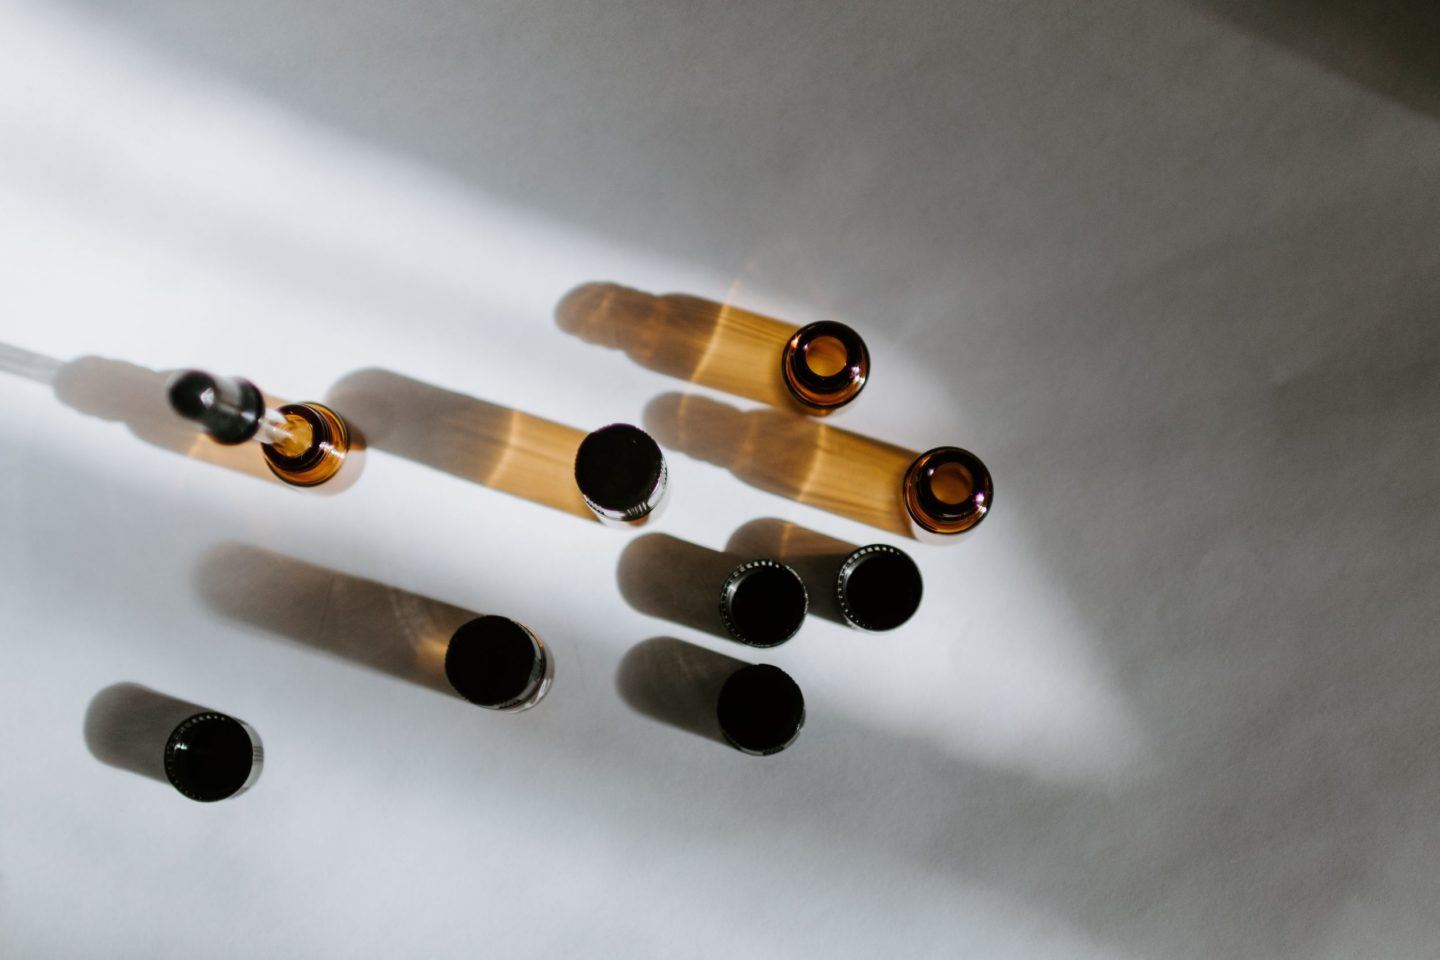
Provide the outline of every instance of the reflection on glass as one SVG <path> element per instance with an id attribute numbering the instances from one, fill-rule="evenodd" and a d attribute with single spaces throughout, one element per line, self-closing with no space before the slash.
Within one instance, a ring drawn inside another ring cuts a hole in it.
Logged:
<path id="1" fill-rule="evenodd" d="M 869 357 L 863 341 L 853 329 L 831 320 L 800 327 L 727 304 L 681 294 L 655 295 L 609 283 L 590 283 L 571 291 L 556 308 L 558 326 L 587 342 L 621 350 L 642 366 L 688 381 L 775 406 L 815 414 L 827 413 L 856 398 L 869 375 Z"/>

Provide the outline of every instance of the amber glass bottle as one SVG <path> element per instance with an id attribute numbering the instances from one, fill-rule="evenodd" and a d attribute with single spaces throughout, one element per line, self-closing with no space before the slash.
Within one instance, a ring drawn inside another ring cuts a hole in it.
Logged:
<path id="1" fill-rule="evenodd" d="M 268 408 L 260 390 L 250 381 L 236 377 L 219 377 L 193 370 L 180 373 L 170 382 L 169 397 L 172 407 L 181 416 L 199 423 L 216 442 L 231 445 L 258 439 L 267 465 L 280 480 L 295 486 L 310 487 L 326 482 L 338 473 L 351 449 L 350 428 L 340 416 L 320 403 L 297 403 Z"/>
<path id="2" fill-rule="evenodd" d="M 973 530 L 989 513 L 993 505 L 993 483 L 989 471 L 981 460 L 971 452 L 957 447 L 938 447 L 918 456 L 907 470 L 902 485 L 901 495 L 916 538 L 925 541 L 942 543 L 955 541 L 961 535 Z"/>
<path id="3" fill-rule="evenodd" d="M 822 321 L 800 328 L 790 337 L 782 351 L 781 362 L 782 377 L 793 398 L 809 413 L 828 413 L 854 400 L 862 390 L 868 378 L 870 361 L 867 348 L 858 334 L 848 326 L 834 321 Z"/>

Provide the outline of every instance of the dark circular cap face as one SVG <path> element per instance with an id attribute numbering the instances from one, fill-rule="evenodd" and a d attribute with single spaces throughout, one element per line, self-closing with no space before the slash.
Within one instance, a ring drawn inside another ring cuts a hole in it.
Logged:
<path id="1" fill-rule="evenodd" d="M 851 554 L 841 566 L 837 580 L 837 592 L 842 612 L 852 624 L 865 630 L 880 631 L 894 629 L 907 621 L 917 611 L 922 595 L 922 579 L 919 569 L 910 557 L 898 549 L 887 545 L 873 545 L 863 547 Z"/>
<path id="2" fill-rule="evenodd" d="M 246 727 L 238 721 L 222 714 L 204 713 L 187 719 L 173 731 L 164 748 L 164 766 L 168 778 L 178 791 L 193 800 L 209 802 L 225 799 L 241 791 L 250 779 L 255 759 L 255 746 Z"/>
<path id="3" fill-rule="evenodd" d="M 609 511 L 623 512 L 647 505 L 664 473 L 664 457 L 657 443 L 643 430 L 628 424 L 613 424 L 588 434 L 578 448 L 575 463 L 575 478 L 582 495 L 594 505 Z"/>
<path id="4" fill-rule="evenodd" d="M 524 700 L 543 678 L 544 656 L 529 631 L 514 621 L 504 617 L 491 615 L 474 619 L 461 626 L 452 637 L 447 648 L 444 666 L 447 679 L 455 690 L 467 701 L 490 708 L 505 708 Z"/>
<path id="5" fill-rule="evenodd" d="M 808 598 L 803 582 L 797 573 L 788 566 L 772 560 L 754 560 L 741 565 L 728 578 L 722 590 L 721 601 L 721 616 L 728 630 L 736 639 L 753 646 L 770 647 L 786 641 L 800 629 L 808 607 Z"/>
<path id="6" fill-rule="evenodd" d="M 725 681 L 718 698 L 717 715 L 723 734 L 730 743 L 744 752 L 759 755 L 772 754 L 784 749 L 796 739 L 804 723 L 805 715 L 803 695 L 797 684 L 783 671 L 771 665 L 753 665 L 740 668 Z"/>

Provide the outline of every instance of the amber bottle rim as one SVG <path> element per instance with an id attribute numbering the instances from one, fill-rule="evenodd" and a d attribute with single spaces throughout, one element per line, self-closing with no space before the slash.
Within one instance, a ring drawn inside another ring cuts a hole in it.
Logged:
<path id="1" fill-rule="evenodd" d="M 907 470 L 902 486 L 902 498 L 911 520 L 925 532 L 942 535 L 954 535 L 970 531 L 985 518 L 993 506 L 993 481 L 987 466 L 974 454 L 959 447 L 945 446 L 928 450 L 915 459 Z M 943 497 L 934 490 L 935 474 L 941 469 L 953 465 L 969 476 L 969 493 L 957 501 Z"/>
<path id="2" fill-rule="evenodd" d="M 852 328 L 835 321 L 820 321 L 802 327 L 793 334 L 782 351 L 781 364 L 783 378 L 793 397 L 806 408 L 829 411 L 855 400 L 867 382 L 870 362 L 867 348 L 862 338 Z M 845 352 L 844 364 L 836 373 L 825 375 L 814 370 L 807 361 L 807 347 L 823 338 L 832 338 L 841 344 Z"/>

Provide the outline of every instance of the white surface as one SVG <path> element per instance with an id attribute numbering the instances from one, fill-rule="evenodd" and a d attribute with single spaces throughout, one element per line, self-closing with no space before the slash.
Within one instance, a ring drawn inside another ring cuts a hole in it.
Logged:
<path id="1" fill-rule="evenodd" d="M 913 546 L 929 588 L 921 614 L 901 633 L 868 637 L 817 619 L 771 657 L 804 687 L 810 721 L 791 751 L 758 761 L 633 713 L 615 693 L 615 665 L 635 642 L 670 634 L 742 657 L 742 649 L 632 612 L 615 587 L 620 534 L 376 451 L 359 485 L 339 497 L 310 497 L 176 455 L 61 404 L 46 386 L 0 373 L 0 588 L 6 764 L 0 772 L 0 948 L 6 957 L 211 956 L 1434 957 L 1440 937 L 1437 454 L 1440 135 L 1435 116 L 1188 3 L 847 5 L 847 12 L 744 4 L 566 9 L 552 3 L 469 5 L 66 5 L 21 1 L 0 8 L 0 342 L 66 360 L 87 356 L 242 373 L 282 397 L 319 397 L 348 372 L 374 366 L 582 428 L 637 417 L 651 398 L 686 387 L 558 331 L 551 312 L 567 289 L 594 279 L 723 299 L 800 322 L 834 315 L 860 327 L 876 359 L 873 383 L 842 425 L 913 448 L 958 441 L 985 456 L 997 479 L 998 509 L 971 541 L 952 550 Z M 558 653 L 556 688 L 537 710 L 502 717 L 215 617 L 195 593 L 196 566 L 223 543 L 248 544 L 531 624 Z M 266 739 L 267 768 L 251 794 L 211 807 L 94 760 L 80 737 L 89 698 L 117 681 L 133 681 L 246 718 Z M 720 468 L 672 454 L 673 500 L 658 529 L 717 549 L 747 519 L 775 515 L 856 543 L 894 538 L 747 487 Z"/>

